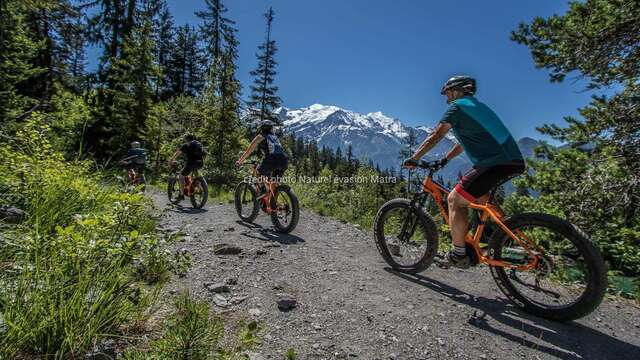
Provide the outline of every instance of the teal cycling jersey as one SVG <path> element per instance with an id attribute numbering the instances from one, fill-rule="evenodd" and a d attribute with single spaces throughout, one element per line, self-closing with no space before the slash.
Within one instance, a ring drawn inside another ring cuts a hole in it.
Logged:
<path id="1" fill-rule="evenodd" d="M 488 106 L 471 96 L 466 96 L 452 102 L 440 122 L 451 124 L 454 135 L 474 165 L 486 167 L 515 162 L 523 161 L 523 157 L 513 137 L 499 118 Z"/>

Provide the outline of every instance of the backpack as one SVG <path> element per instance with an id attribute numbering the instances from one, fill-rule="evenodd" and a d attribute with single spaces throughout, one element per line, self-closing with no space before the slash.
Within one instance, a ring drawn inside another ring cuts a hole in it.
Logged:
<path id="1" fill-rule="evenodd" d="M 284 154 L 284 151 L 282 146 L 277 136 L 273 134 L 267 134 L 266 136 L 266 140 L 269 154 Z"/>
<path id="2" fill-rule="evenodd" d="M 192 154 L 195 158 L 197 160 L 203 160 L 207 153 L 203 145 L 199 141 L 195 140 L 193 140 L 191 144 Z"/>
<path id="3" fill-rule="evenodd" d="M 146 150 L 141 148 L 136 148 L 138 149 L 130 149 L 128 152 L 128 157 L 131 157 L 131 162 L 137 165 L 146 165 L 147 156 L 147 152 Z"/>

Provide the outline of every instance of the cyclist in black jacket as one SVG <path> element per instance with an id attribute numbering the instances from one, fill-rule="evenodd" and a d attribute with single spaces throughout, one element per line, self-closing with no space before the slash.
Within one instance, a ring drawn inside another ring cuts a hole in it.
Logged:
<path id="1" fill-rule="evenodd" d="M 180 172 L 179 176 L 180 190 L 181 188 L 179 199 L 184 198 L 183 191 L 185 184 L 185 177 L 203 167 L 203 163 L 206 152 L 202 143 L 198 141 L 195 135 L 189 133 L 184 136 L 184 141 L 185 141 L 173 155 L 169 162 L 169 166 L 174 166 L 176 161 L 177 157 L 184 153 L 186 161 L 184 166 Z"/>

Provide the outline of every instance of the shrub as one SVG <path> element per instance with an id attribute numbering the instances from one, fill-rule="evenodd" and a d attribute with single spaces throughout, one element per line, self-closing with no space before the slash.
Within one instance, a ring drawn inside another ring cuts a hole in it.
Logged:
<path id="1" fill-rule="evenodd" d="M 244 352 L 255 346 L 259 341 L 257 335 L 259 328 L 255 320 L 245 325 L 240 322 L 239 331 L 229 339 L 224 339 L 225 332 L 224 323 L 221 317 L 212 312 L 208 303 L 194 298 L 188 292 L 180 294 L 175 300 L 172 313 L 164 320 L 162 335 L 157 339 L 153 340 L 148 351 L 134 348 L 128 350 L 123 357 L 128 360 L 147 359 L 162 359 L 203 360 L 207 359 L 224 360 L 235 360 L 248 359 Z"/>
<path id="2" fill-rule="evenodd" d="M 297 194 L 302 206 L 312 209 L 321 215 L 334 217 L 343 221 L 358 224 L 365 228 L 371 228 L 378 209 L 387 199 L 382 198 L 379 194 L 377 186 L 367 181 L 379 174 L 374 169 L 363 167 L 358 167 L 355 177 L 368 180 L 362 183 L 342 184 L 333 181 L 334 177 L 330 169 L 324 168 L 319 174 L 319 179 L 329 179 L 329 181 L 314 183 L 299 183 L 291 184 Z"/>
<path id="3" fill-rule="evenodd" d="M 19 206 L 27 212 L 25 222 L 17 227 L 3 227 L 0 234 L 6 240 L 0 243 L 0 262 L 3 270 L 0 274 L 0 358 L 11 358 L 20 353 L 30 353 L 58 358 L 81 356 L 96 341 L 118 331 L 118 326 L 142 317 L 154 290 L 143 285 L 164 279 L 173 266 L 168 247 L 171 240 L 159 237 L 155 230 L 156 222 L 150 211 L 150 202 L 140 193 L 120 193 L 97 175 L 91 174 L 89 164 L 82 162 L 66 162 L 49 141 L 50 129 L 37 113 L 16 135 L 15 139 L 0 145 L 0 155 L 4 160 L 0 166 L 0 200 Z"/>
<path id="4" fill-rule="evenodd" d="M 211 315 L 209 305 L 205 302 L 197 301 L 187 294 L 183 294 L 176 299 L 175 304 L 175 312 L 165 320 L 163 337 L 155 342 L 154 349 L 169 359 L 200 360 L 208 359 L 222 337 L 224 330 L 222 321 L 219 317 Z"/>

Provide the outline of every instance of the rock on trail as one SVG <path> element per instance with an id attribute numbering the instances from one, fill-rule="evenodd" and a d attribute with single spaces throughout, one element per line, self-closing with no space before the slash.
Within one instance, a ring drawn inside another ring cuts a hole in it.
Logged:
<path id="1" fill-rule="evenodd" d="M 190 239 L 176 246 L 192 254 L 193 263 L 185 277 L 175 277 L 165 290 L 169 294 L 185 289 L 203 299 L 207 299 L 217 310 L 260 321 L 262 344 L 251 353 L 255 359 L 282 359 L 288 348 L 294 348 L 300 359 L 515 359 L 640 359 L 640 309 L 629 301 L 613 298 L 608 299 L 590 316 L 571 323 L 556 323 L 528 315 L 518 310 L 499 292 L 485 266 L 467 270 L 431 268 L 416 276 L 396 273 L 388 269 L 378 254 L 369 231 L 303 210 L 297 227 L 292 234 L 285 235 L 274 232 L 269 218 L 261 212 L 255 224 L 242 223 L 237 216 L 233 205 L 216 203 L 206 206 L 202 213 L 169 206 L 163 194 L 151 191 L 157 206 L 168 209 L 161 220 L 162 229 L 185 229 Z M 279 306 L 280 302 L 288 308 L 284 312 Z"/>

